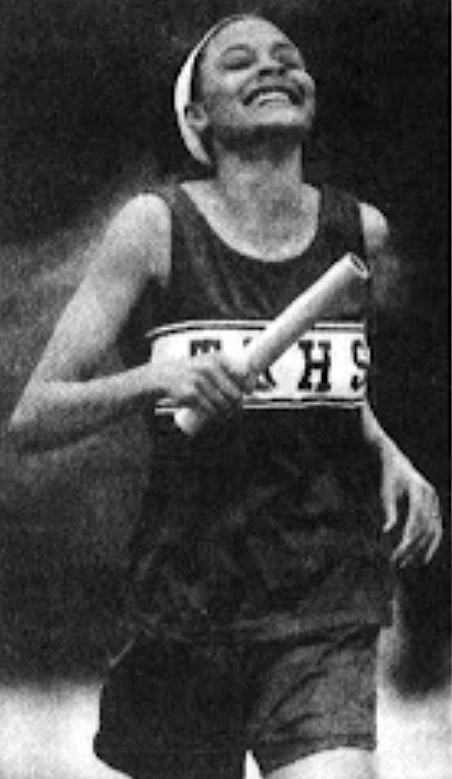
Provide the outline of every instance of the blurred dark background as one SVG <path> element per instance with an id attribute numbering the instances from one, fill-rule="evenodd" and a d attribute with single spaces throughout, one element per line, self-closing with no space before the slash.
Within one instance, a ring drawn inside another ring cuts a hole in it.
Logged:
<path id="1" fill-rule="evenodd" d="M 282 25 L 301 46 L 318 85 L 319 103 L 315 132 L 307 150 L 308 179 L 338 184 L 380 207 L 390 219 L 404 264 L 408 296 L 403 309 L 378 333 L 378 412 L 385 426 L 440 492 L 448 532 L 432 566 L 406 574 L 400 584 L 405 643 L 396 678 L 410 690 L 434 685 L 444 673 L 444 658 L 450 632 L 449 482 L 450 464 L 450 430 L 449 115 L 449 4 L 441 0 L 284 0 L 259 3 L 191 0 L 0 0 L 0 279 L 0 433 L 60 311 L 76 285 L 108 215 L 129 195 L 161 179 L 186 172 L 186 157 L 173 123 L 171 86 L 183 56 L 209 24 L 225 13 L 240 9 L 260 9 Z M 103 663 L 106 644 L 119 645 L 128 535 L 136 517 L 150 449 L 139 418 L 133 418 L 80 445 L 55 454 L 18 459 L 2 432 L 0 439 L 0 673 L 6 675 L 96 674 Z M 116 356 L 111 354 L 106 368 L 115 368 Z"/>

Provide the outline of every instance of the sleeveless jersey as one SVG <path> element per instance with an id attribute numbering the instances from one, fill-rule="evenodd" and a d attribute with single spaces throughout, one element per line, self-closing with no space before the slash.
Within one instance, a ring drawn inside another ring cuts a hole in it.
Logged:
<path id="1" fill-rule="evenodd" d="M 135 620 L 141 630 L 197 641 L 222 631 L 242 631 L 258 639 L 354 620 L 382 621 L 387 616 L 387 557 L 381 534 L 382 517 L 378 499 L 378 464 L 361 435 L 360 408 L 365 399 L 370 356 L 367 331 L 372 305 L 371 284 L 360 294 L 344 298 L 328 319 L 315 325 L 264 374 L 238 414 L 226 422 L 210 424 L 191 440 L 179 431 L 173 421 L 172 409 L 161 403 L 148 418 L 153 444 L 152 468 L 141 517 L 131 545 Z M 234 354 L 347 251 L 365 257 L 358 204 L 352 196 L 327 186 L 322 187 L 318 225 L 314 240 L 301 256 L 270 264 L 236 252 L 218 237 L 185 191 L 177 186 L 160 191 L 171 211 L 172 231 L 171 272 L 168 286 L 164 291 L 155 284 L 148 285 L 132 314 L 120 342 L 125 363 L 130 366 L 160 355 L 186 357 L 216 349 Z"/>

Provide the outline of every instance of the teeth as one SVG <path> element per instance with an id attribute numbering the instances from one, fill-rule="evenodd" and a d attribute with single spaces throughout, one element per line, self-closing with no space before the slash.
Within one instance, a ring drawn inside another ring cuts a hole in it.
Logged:
<path id="1" fill-rule="evenodd" d="M 290 102 L 290 98 L 286 92 L 276 90 L 274 91 L 270 91 L 258 93 L 255 97 L 254 100 L 260 103 L 275 101 L 279 101 Z"/>

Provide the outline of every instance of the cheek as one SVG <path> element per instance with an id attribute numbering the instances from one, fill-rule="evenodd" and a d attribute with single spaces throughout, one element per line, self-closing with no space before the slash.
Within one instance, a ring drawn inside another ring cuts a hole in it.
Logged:
<path id="1" fill-rule="evenodd" d="M 212 90 L 205 94 L 204 103 L 208 117 L 215 121 L 215 119 L 232 115 L 237 111 L 238 105 L 236 97 L 236 89 L 234 85 L 230 85 L 223 84 L 221 89 Z"/>
<path id="2" fill-rule="evenodd" d="M 205 69 L 201 73 L 202 78 L 201 83 L 203 100 L 207 108 L 227 105 L 236 99 L 239 94 L 244 82 L 244 78 L 241 74 L 234 72 L 223 72 L 219 73 L 210 69 Z"/>
<path id="3" fill-rule="evenodd" d="M 300 78 L 300 83 L 305 93 L 304 110 L 307 117 L 309 126 L 314 119 L 316 111 L 316 86 L 314 80 L 307 73 L 304 78 Z"/>
<path id="4" fill-rule="evenodd" d="M 304 90 L 307 98 L 309 100 L 315 101 L 316 91 L 316 85 L 314 79 L 306 72 L 299 80 L 300 84 Z"/>

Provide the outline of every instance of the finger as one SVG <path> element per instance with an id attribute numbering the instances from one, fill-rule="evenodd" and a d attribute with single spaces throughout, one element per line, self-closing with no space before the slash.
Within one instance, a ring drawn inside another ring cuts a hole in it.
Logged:
<path id="1" fill-rule="evenodd" d="M 197 376 L 195 377 L 189 377 L 180 383 L 178 390 L 178 396 L 175 400 L 176 406 L 180 408 L 188 408 L 196 412 L 200 411 L 203 416 L 211 416 L 215 411 L 215 407 L 213 406 L 208 394 L 203 387 L 203 382 L 202 377 Z"/>
<path id="2" fill-rule="evenodd" d="M 216 415 L 223 415 L 232 413 L 239 403 L 242 397 L 241 392 L 233 392 L 230 387 L 209 377 L 210 378 L 200 383 L 200 400 L 211 409 L 211 412 Z"/>
<path id="3" fill-rule="evenodd" d="M 213 379 L 216 389 L 223 399 L 224 404 L 232 408 L 236 406 L 241 402 L 243 395 L 242 389 L 235 380 L 231 379 L 227 373 L 220 373 L 214 375 Z"/>
<path id="4" fill-rule="evenodd" d="M 442 533 L 441 528 L 437 528 L 417 531 L 416 535 L 410 535 L 406 538 L 404 538 L 395 551 L 393 557 L 393 561 L 402 567 L 410 564 L 419 562 L 425 564 L 430 561 L 440 542 Z"/>
<path id="5" fill-rule="evenodd" d="M 204 378 L 203 388 L 209 399 L 215 407 L 217 413 L 226 414 L 232 413 L 241 404 L 243 397 L 243 392 L 237 383 L 229 378 L 227 373 L 217 367 L 211 374 L 209 370 Z"/>
<path id="6" fill-rule="evenodd" d="M 245 370 L 239 366 L 233 366 L 230 375 L 232 379 L 238 386 L 241 392 L 249 394 L 255 389 L 259 379 L 259 373 L 249 369 Z"/>
<path id="7" fill-rule="evenodd" d="M 401 566 L 405 565 L 410 558 L 416 557 L 425 546 L 429 539 L 421 531 L 416 529 L 415 521 L 412 519 L 407 522 L 401 539 L 394 551 L 392 557 L 393 562 Z"/>
<path id="8" fill-rule="evenodd" d="M 198 367 L 203 389 L 211 398 L 217 407 L 221 410 L 228 406 L 233 407 L 241 401 L 242 397 L 242 390 L 231 368 L 224 358 L 216 355 L 200 362 Z"/>
<path id="9" fill-rule="evenodd" d="M 424 503 L 419 509 L 420 519 L 424 524 L 425 529 L 424 534 L 426 539 L 425 550 L 423 560 L 423 564 L 428 564 L 431 560 L 437 549 L 441 541 L 442 535 L 442 522 L 440 504 L 438 497 L 435 492 L 431 491 L 430 492 Z"/>
<path id="10" fill-rule="evenodd" d="M 214 382 L 209 378 L 202 375 L 198 375 L 195 380 L 191 395 L 184 400 L 184 404 L 194 409 L 199 409 L 203 415 L 214 416 L 220 413 L 224 412 L 224 400 L 222 394 L 217 388 Z"/>
<path id="11" fill-rule="evenodd" d="M 229 390 L 235 397 L 237 392 L 240 398 L 241 398 L 245 392 L 249 392 L 254 388 L 257 377 L 253 376 L 250 372 L 246 370 L 246 365 L 238 358 L 233 361 L 228 360 L 224 355 L 221 364 L 224 378 L 227 379 Z"/>
<path id="12" fill-rule="evenodd" d="M 419 545 L 411 546 L 405 550 L 401 555 L 395 558 L 394 563 L 402 569 L 411 566 L 423 564 L 425 559 L 425 547 L 424 543 Z"/>
<path id="13" fill-rule="evenodd" d="M 383 509 L 385 517 L 385 521 L 383 527 L 383 532 L 387 533 L 396 527 L 397 523 L 397 503 L 395 498 L 388 492 L 383 493 L 382 498 Z"/>
<path id="14" fill-rule="evenodd" d="M 209 395 L 202 392 L 198 392 L 194 398 L 187 402 L 186 400 L 182 405 L 182 407 L 186 406 L 195 410 L 200 410 L 202 415 L 207 417 L 211 417 L 217 415 L 217 406 L 212 401 Z"/>
<path id="15" fill-rule="evenodd" d="M 214 415 L 223 414 L 229 410 L 230 410 L 231 404 L 230 398 L 226 394 L 223 389 L 213 382 L 210 382 L 203 386 L 201 398 L 204 403 L 209 406 Z"/>
<path id="16" fill-rule="evenodd" d="M 435 532 L 434 536 L 431 541 L 426 551 L 424 559 L 424 563 L 427 565 L 429 564 L 436 553 L 441 542 L 442 536 L 442 529 L 438 528 Z"/>

